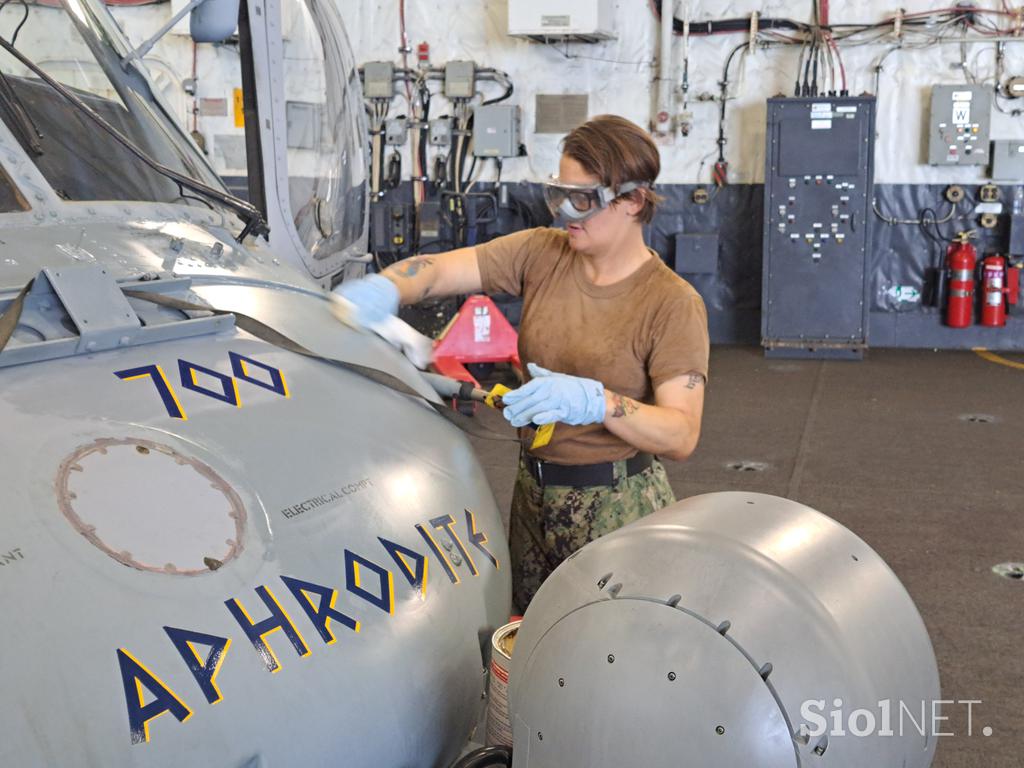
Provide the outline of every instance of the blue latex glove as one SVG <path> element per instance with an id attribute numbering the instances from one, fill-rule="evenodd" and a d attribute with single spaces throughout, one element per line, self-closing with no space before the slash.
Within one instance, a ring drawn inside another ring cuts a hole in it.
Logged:
<path id="1" fill-rule="evenodd" d="M 349 301 L 356 309 L 355 321 L 364 326 L 370 326 L 385 320 L 388 316 L 397 314 L 401 297 L 397 287 L 390 279 L 378 274 L 372 274 L 364 278 L 344 281 L 333 292 Z"/>
<path id="2" fill-rule="evenodd" d="M 528 369 L 533 378 L 525 385 L 504 395 L 502 399 L 505 405 L 503 415 L 514 427 L 521 427 L 531 423 L 538 425 L 557 422 L 573 425 L 583 425 L 603 422 L 605 416 L 606 404 L 603 384 L 595 380 L 553 372 L 529 362 Z"/>

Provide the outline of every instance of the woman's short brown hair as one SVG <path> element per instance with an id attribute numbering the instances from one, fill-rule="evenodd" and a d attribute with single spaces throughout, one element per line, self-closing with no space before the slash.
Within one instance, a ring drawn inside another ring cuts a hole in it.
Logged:
<path id="1" fill-rule="evenodd" d="M 630 181 L 641 181 L 653 184 L 660 171 L 660 156 L 656 146 L 645 130 L 630 121 L 616 115 L 606 114 L 597 116 L 574 129 L 563 140 L 563 153 L 577 161 L 589 173 L 600 178 L 603 185 L 617 190 L 621 184 Z M 636 192 L 644 197 L 644 204 L 636 217 L 643 223 L 650 223 L 661 198 L 651 189 L 641 189 Z"/>

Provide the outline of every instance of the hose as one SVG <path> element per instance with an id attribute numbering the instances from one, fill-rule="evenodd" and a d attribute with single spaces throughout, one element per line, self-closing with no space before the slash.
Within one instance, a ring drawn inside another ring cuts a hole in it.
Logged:
<path id="1" fill-rule="evenodd" d="M 420 373 L 442 399 L 454 399 L 484 403 L 486 402 L 487 392 L 473 386 L 471 382 L 460 381 L 450 377 L 425 371 Z"/>
<path id="2" fill-rule="evenodd" d="M 507 746 L 488 746 L 476 750 L 466 755 L 453 765 L 452 768 L 487 768 L 493 766 L 511 767 L 512 763 L 512 748 Z"/>

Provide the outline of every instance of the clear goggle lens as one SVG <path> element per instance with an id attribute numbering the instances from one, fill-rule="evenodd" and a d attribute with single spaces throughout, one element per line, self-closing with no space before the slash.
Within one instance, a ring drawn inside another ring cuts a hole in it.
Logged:
<path id="1" fill-rule="evenodd" d="M 618 197 L 640 188 L 650 186 L 644 182 L 624 182 L 616 193 L 612 188 L 598 185 L 588 186 L 561 184 L 557 177 L 552 177 L 543 187 L 545 199 L 553 215 L 561 215 L 568 219 L 579 221 L 593 216 Z"/>
<path id="2" fill-rule="evenodd" d="M 545 198 L 550 208 L 554 211 L 561 209 L 566 202 L 574 210 L 580 213 L 585 213 L 602 207 L 597 188 L 585 189 L 572 188 L 550 184 L 546 184 L 544 188 Z"/>

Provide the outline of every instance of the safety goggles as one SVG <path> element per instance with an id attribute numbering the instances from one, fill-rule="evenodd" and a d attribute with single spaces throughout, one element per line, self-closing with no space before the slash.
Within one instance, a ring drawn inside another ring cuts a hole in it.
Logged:
<path id="1" fill-rule="evenodd" d="M 620 185 L 617 191 L 610 187 L 599 185 L 573 185 L 560 182 L 557 176 L 552 176 L 543 186 L 544 198 L 553 215 L 560 215 L 566 219 L 576 222 L 581 222 L 594 216 L 618 198 L 638 189 L 651 187 L 648 182 L 628 181 Z"/>

